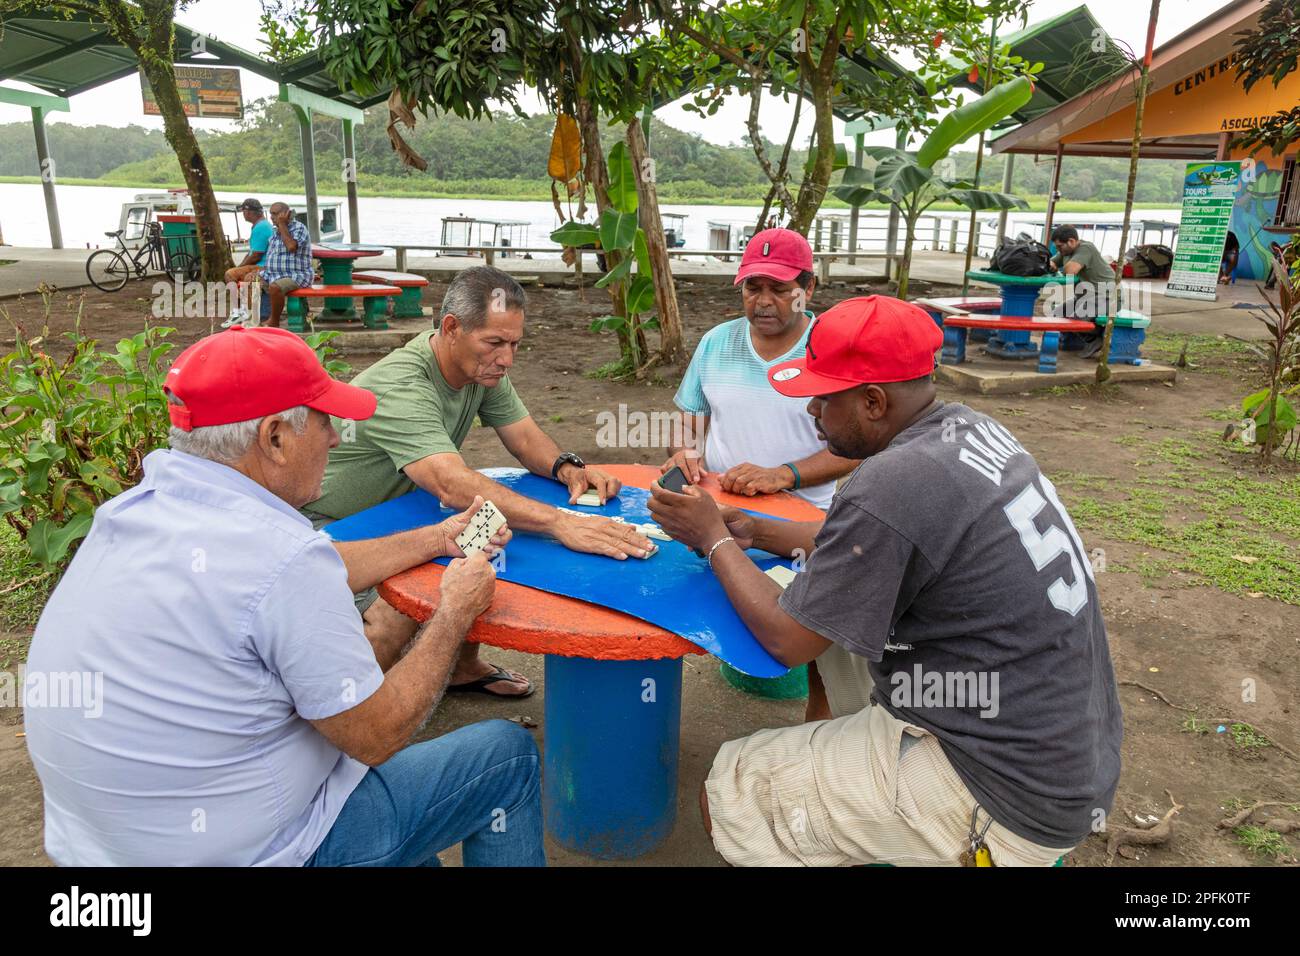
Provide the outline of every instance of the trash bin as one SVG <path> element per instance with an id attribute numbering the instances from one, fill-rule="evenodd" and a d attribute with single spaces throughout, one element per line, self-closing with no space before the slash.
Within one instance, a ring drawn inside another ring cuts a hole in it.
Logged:
<path id="1" fill-rule="evenodd" d="M 200 260 L 199 247 L 194 215 L 168 214 L 158 214 L 157 219 L 161 225 L 162 241 L 169 262 L 177 253 L 186 253 L 196 262 Z"/>

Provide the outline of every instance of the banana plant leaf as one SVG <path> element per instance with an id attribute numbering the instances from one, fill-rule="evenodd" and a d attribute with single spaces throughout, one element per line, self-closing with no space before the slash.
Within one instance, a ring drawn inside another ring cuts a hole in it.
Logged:
<path id="1" fill-rule="evenodd" d="M 917 152 L 916 161 L 922 167 L 929 168 L 949 154 L 953 147 L 1009 116 L 1028 102 L 1033 93 L 1033 85 L 1029 78 L 1022 76 L 994 87 L 982 96 L 954 110 L 944 117 Z"/>
<path id="2" fill-rule="evenodd" d="M 993 209 L 1028 209 L 1029 205 L 1025 200 L 1013 195 L 997 192 L 966 188 L 946 189 L 944 198 L 950 199 L 971 210 L 978 211 Z"/>
<path id="3" fill-rule="evenodd" d="M 635 214 L 638 208 L 638 199 L 635 175 L 633 164 L 625 143 L 619 142 L 610 151 L 607 162 L 608 166 L 609 184 L 608 195 L 611 206 L 620 213 Z"/>

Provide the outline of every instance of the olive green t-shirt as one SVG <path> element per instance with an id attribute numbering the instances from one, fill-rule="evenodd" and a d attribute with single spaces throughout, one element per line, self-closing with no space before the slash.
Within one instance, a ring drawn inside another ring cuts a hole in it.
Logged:
<path id="1" fill-rule="evenodd" d="M 507 377 L 490 388 L 472 382 L 457 391 L 448 384 L 437 365 L 430 343 L 433 331 L 422 333 L 355 377 L 351 383 L 370 390 L 378 397 L 377 409 L 371 418 L 353 423 L 335 423 L 343 439 L 330 453 L 320 498 L 306 506 L 306 510 L 339 519 L 414 490 L 415 485 L 401 469 L 414 462 L 434 454 L 458 452 L 476 418 L 487 427 L 502 427 L 524 419 L 529 413 Z"/>
<path id="2" fill-rule="evenodd" d="M 1093 243 L 1082 240 L 1074 253 L 1067 258 L 1063 253 L 1058 253 L 1052 260 L 1061 271 L 1068 262 L 1078 262 L 1083 266 L 1078 276 L 1078 280 L 1099 286 L 1114 282 L 1115 275 L 1114 271 Z"/>

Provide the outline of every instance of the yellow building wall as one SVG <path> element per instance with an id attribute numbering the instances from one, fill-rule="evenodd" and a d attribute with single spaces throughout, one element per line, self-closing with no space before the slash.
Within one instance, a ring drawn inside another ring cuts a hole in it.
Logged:
<path id="1" fill-rule="evenodd" d="M 1248 95 L 1236 80 L 1236 59 L 1235 55 L 1209 64 L 1148 95 L 1143 122 L 1143 138 L 1151 138 L 1228 132 L 1235 134 L 1254 125 L 1258 120 L 1300 103 L 1300 71 L 1291 73 L 1276 89 L 1268 78 L 1258 82 Z M 1123 109 L 1064 138 L 1066 143 L 1131 140 L 1135 118 L 1135 104 L 1131 102 Z"/>

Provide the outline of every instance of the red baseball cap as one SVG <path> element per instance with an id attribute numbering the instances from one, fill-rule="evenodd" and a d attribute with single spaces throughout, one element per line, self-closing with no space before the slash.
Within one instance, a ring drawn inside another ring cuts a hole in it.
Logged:
<path id="1" fill-rule="evenodd" d="M 934 368 L 934 354 L 943 344 L 943 335 L 930 315 L 916 305 L 888 296 L 874 295 L 844 300 L 818 317 L 810 329 L 805 358 L 782 363 L 768 370 L 769 381 L 779 393 L 794 397 L 810 397 L 835 393 L 863 384 L 906 381 L 930 375 Z"/>
<path id="2" fill-rule="evenodd" d="M 172 365 L 164 383 L 164 391 L 182 404 L 168 403 L 171 423 L 184 431 L 259 418 L 302 405 L 342 418 L 362 421 L 373 414 L 378 402 L 373 392 L 332 379 L 324 369 L 312 348 L 295 334 L 283 329 L 234 327 L 202 339 L 185 349 Z"/>
<path id="3" fill-rule="evenodd" d="M 780 282 L 792 281 L 802 272 L 810 272 L 814 269 L 812 250 L 806 238 L 793 230 L 781 228 L 773 228 L 759 231 L 747 243 L 733 285 L 737 285 L 753 275 L 770 277 Z"/>

